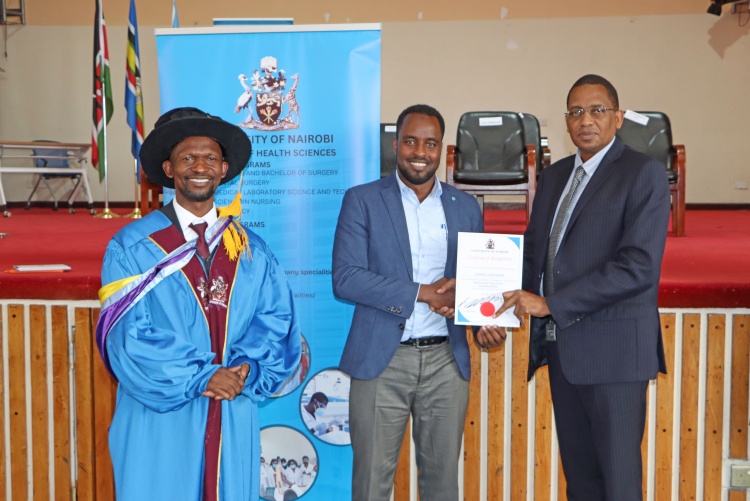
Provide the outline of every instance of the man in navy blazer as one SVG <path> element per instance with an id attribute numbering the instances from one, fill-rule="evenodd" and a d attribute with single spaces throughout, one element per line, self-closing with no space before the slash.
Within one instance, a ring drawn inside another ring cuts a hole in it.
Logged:
<path id="1" fill-rule="evenodd" d="M 397 121 L 397 139 L 393 142 L 397 157 L 397 170 L 386 178 L 349 189 L 344 197 L 334 240 L 332 277 L 335 296 L 356 304 L 349 334 L 339 368 L 351 377 L 349 417 L 354 460 L 351 498 L 356 501 L 389 500 L 403 435 L 411 414 L 421 500 L 456 500 L 458 496 L 458 464 L 467 405 L 470 362 L 465 327 L 453 325 L 457 232 L 483 232 L 483 218 L 475 198 L 438 181 L 435 174 L 440 162 L 445 124 L 438 110 L 425 105 L 415 105 L 403 110 Z M 487 348 L 502 343 L 505 333 L 497 328 L 481 328 L 476 340 Z"/>
<path id="2" fill-rule="evenodd" d="M 659 372 L 666 372 L 657 304 L 658 285 L 670 210 L 670 194 L 664 165 L 624 145 L 615 135 L 623 120 L 616 91 L 610 82 L 597 75 L 584 75 L 573 85 L 567 97 L 566 127 L 579 152 L 563 159 L 542 172 L 525 236 L 523 290 L 504 294 L 505 302 L 497 313 L 513 308 L 518 318 L 531 314 L 528 378 L 542 365 L 548 364 L 551 390 L 568 500 L 640 500 L 642 496 L 641 443 L 645 424 L 647 384 Z"/>

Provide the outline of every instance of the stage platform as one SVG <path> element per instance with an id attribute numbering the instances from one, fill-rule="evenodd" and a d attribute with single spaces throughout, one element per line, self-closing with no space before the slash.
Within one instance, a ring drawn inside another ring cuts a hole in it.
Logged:
<path id="1" fill-rule="evenodd" d="M 83 211 L 73 214 L 42 209 L 33 209 L 29 211 L 15 210 L 11 218 L 0 218 L 0 270 L 0 299 L 30 299 L 77 300 L 96 299 L 100 283 L 101 262 L 107 243 L 120 228 L 132 221 L 126 218 L 98 219 Z M 659 300 L 661 308 L 727 308 L 750 307 L 750 211 L 687 211 L 686 237 L 669 236 L 662 271 Z M 525 228 L 524 212 L 517 210 L 488 210 L 485 216 L 486 232 L 521 234 Z M 11 273 L 12 265 L 62 263 L 72 266 L 72 271 L 61 273 Z M 128 210 L 115 211 L 125 215 Z"/>

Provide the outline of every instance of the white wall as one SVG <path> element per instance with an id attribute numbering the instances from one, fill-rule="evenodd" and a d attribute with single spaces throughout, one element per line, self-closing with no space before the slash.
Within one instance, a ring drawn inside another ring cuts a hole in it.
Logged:
<path id="1" fill-rule="evenodd" d="M 382 24 L 382 122 L 393 122 L 402 108 L 421 101 L 439 108 L 447 120 L 446 145 L 454 142 L 456 125 L 462 112 L 474 110 L 527 111 L 548 122 L 542 133 L 549 137 L 553 161 L 575 151 L 564 127 L 565 98 L 570 85 L 583 73 L 598 73 L 610 79 L 618 89 L 622 108 L 665 111 L 672 119 L 674 142 L 687 145 L 687 203 L 750 203 L 750 191 L 733 189 L 733 181 L 750 181 L 750 168 L 744 142 L 750 137 L 750 64 L 750 23 L 739 27 L 739 16 L 726 13 L 720 17 L 698 14 L 627 17 L 601 17 L 480 21 L 394 22 Z M 8 57 L 0 74 L 0 139 L 12 140 L 51 139 L 81 143 L 91 140 L 92 26 L 35 26 L 9 27 Z M 114 86 L 115 114 L 109 126 L 110 201 L 133 201 L 131 139 L 123 106 L 126 27 L 109 26 L 109 44 Z M 139 26 L 147 133 L 159 115 L 157 69 L 153 26 Z M 24 200 L 30 189 L 30 176 L 2 176 L 7 198 L 12 201 Z M 92 168 L 90 177 L 97 202 L 103 200 L 103 190 Z M 198 68 L 185 68 L 185 78 L 200 78 Z"/>

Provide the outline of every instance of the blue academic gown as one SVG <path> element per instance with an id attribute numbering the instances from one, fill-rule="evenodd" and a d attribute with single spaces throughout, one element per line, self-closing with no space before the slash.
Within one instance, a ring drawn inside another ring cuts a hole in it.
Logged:
<path id="1" fill-rule="evenodd" d="M 213 364 L 207 320 L 197 296 L 183 272 L 175 272 L 160 283 L 129 311 L 109 332 L 106 342 L 110 363 L 119 381 L 116 409 L 109 433 L 109 445 L 113 464 L 118 501 L 140 501 L 148 499 L 201 500 L 203 479 L 204 441 L 209 400 L 201 395 L 218 366 Z M 300 355 L 300 336 L 291 293 L 282 269 L 263 240 L 247 228 L 253 259 L 240 258 L 228 304 L 227 326 L 223 365 L 232 366 L 249 363 L 251 370 L 242 393 L 232 401 L 222 401 L 219 500 L 258 500 L 260 447 L 257 403 L 275 393 L 297 366 Z M 171 225 L 170 219 L 159 210 L 126 226 L 110 242 L 105 255 L 102 276 L 103 284 L 144 272 L 165 256 L 165 252 L 148 236 Z M 226 252 L 221 244 L 216 252 Z"/>

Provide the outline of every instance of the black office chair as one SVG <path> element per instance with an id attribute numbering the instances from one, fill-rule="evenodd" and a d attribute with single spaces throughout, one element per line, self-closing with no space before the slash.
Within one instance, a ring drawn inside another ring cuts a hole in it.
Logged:
<path id="1" fill-rule="evenodd" d="M 29 196 L 25 206 L 25 210 L 29 210 L 31 206 L 31 200 L 40 184 L 44 183 L 53 200 L 53 210 L 58 211 L 58 201 L 52 188 L 49 183 L 49 180 L 58 179 L 69 179 L 75 184 L 69 194 L 75 193 L 82 181 L 82 177 L 81 173 L 61 174 L 40 173 L 32 191 Z M 67 158 L 69 152 L 65 149 L 32 149 L 35 167 L 68 168 L 69 164 Z M 34 140 L 37 142 L 56 143 L 58 141 L 42 140 Z M 69 212 L 74 213 L 75 209 L 70 205 Z"/>
<path id="2" fill-rule="evenodd" d="M 386 123 L 380 123 L 380 177 L 383 178 L 391 174 L 397 168 L 397 160 L 393 145 L 396 138 L 396 124 Z"/>
<path id="3" fill-rule="evenodd" d="M 485 195 L 524 195 L 526 200 L 525 206 L 528 220 L 530 215 L 536 188 L 537 154 L 536 146 L 528 145 L 525 135 L 522 115 L 512 112 L 469 112 L 462 115 L 458 125 L 456 145 L 449 145 L 447 149 L 446 170 L 446 178 L 448 183 L 470 194 L 476 196 L 483 211 L 483 199 Z"/>
<path id="4" fill-rule="evenodd" d="M 669 179 L 672 202 L 672 231 L 675 236 L 684 236 L 685 216 L 685 184 L 686 180 L 685 153 L 685 145 L 674 145 L 672 138 L 671 122 L 664 112 L 637 112 L 648 119 L 647 123 L 642 124 L 627 118 L 623 120 L 623 124 L 616 134 L 625 144 L 656 159 L 664 164 Z"/>

